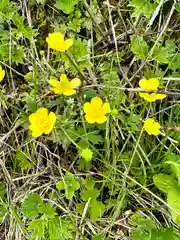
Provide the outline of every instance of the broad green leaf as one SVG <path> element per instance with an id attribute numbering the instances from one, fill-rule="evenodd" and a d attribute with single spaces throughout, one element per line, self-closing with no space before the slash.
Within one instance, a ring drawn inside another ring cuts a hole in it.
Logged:
<path id="1" fill-rule="evenodd" d="M 31 218 L 36 217 L 39 215 L 38 209 L 41 205 L 42 207 L 43 202 L 42 198 L 37 194 L 33 194 L 31 195 L 30 195 L 24 200 L 22 204 L 22 208 L 24 216 Z"/>
<path id="2" fill-rule="evenodd" d="M 173 176 L 172 175 L 162 174 L 158 174 L 153 176 L 153 181 L 157 188 L 163 192 L 167 193 L 169 191 L 177 186 L 177 184 Z"/>
<path id="3" fill-rule="evenodd" d="M 146 59 L 147 55 L 148 57 L 148 52 L 149 48 L 146 42 L 143 38 L 144 37 L 134 35 L 134 36 L 131 37 L 131 50 L 135 55 L 137 60 L 138 59 Z"/>
<path id="4" fill-rule="evenodd" d="M 102 202 L 95 200 L 91 202 L 90 212 L 90 216 L 91 220 L 95 221 L 101 217 L 102 217 L 103 213 L 104 215 L 105 206 Z"/>
<path id="5" fill-rule="evenodd" d="M 172 215 L 173 221 L 177 223 L 179 226 L 180 224 L 180 193 L 179 189 L 173 189 L 169 191 L 168 194 L 168 202 L 169 206 L 173 209 L 170 209 Z"/>
<path id="6" fill-rule="evenodd" d="M 78 0 L 56 0 L 56 2 L 55 7 L 63 11 L 64 13 L 69 14 L 74 11 L 74 9 L 75 5 L 80 1 Z"/>
<path id="7" fill-rule="evenodd" d="M 166 163 L 170 164 L 172 168 L 172 170 L 175 174 L 178 180 L 179 187 L 180 185 L 180 163 L 179 163 L 172 161 L 167 161 Z"/>

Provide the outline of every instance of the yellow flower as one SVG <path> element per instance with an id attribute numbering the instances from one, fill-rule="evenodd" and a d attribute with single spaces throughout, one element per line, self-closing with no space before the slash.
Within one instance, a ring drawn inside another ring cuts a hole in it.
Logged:
<path id="1" fill-rule="evenodd" d="M 139 85 L 141 89 L 152 90 L 158 90 L 159 84 L 159 80 L 156 78 L 152 78 L 148 80 L 144 79 L 143 79 L 139 81 Z M 161 100 L 165 98 L 166 97 L 168 96 L 165 94 L 147 93 L 139 93 L 140 97 L 141 97 L 145 100 L 149 102 L 153 102 L 157 100 Z"/>
<path id="2" fill-rule="evenodd" d="M 107 119 L 106 114 L 111 112 L 110 106 L 108 102 L 103 103 L 101 99 L 98 97 L 94 97 L 93 99 L 92 97 L 91 103 L 87 102 L 84 105 L 85 118 L 87 122 L 92 124 L 95 123 L 95 122 L 100 124 L 105 122 Z"/>
<path id="3" fill-rule="evenodd" d="M 51 111 L 48 115 L 48 109 L 44 108 L 39 108 L 36 112 L 31 114 L 29 117 L 30 124 L 29 128 L 32 132 L 32 136 L 34 137 L 38 137 L 42 135 L 43 133 L 48 134 L 52 131 L 56 121 L 56 115 L 52 112 Z"/>
<path id="4" fill-rule="evenodd" d="M 5 73 L 5 69 L 4 71 L 0 65 L 0 82 L 4 79 Z"/>
<path id="5" fill-rule="evenodd" d="M 65 96 L 69 96 L 74 94 L 77 92 L 73 89 L 77 87 L 81 84 L 81 80 L 77 78 L 75 78 L 70 81 L 68 79 L 66 75 L 67 74 L 62 74 L 60 77 L 60 81 L 58 81 L 58 80 L 54 78 L 55 79 L 50 79 L 50 81 L 49 82 L 52 87 L 51 88 L 52 91 L 54 91 L 54 93 L 59 94 L 64 94 Z"/>
<path id="6" fill-rule="evenodd" d="M 159 123 L 154 121 L 152 118 L 147 118 L 145 122 L 144 127 L 145 131 L 150 135 L 154 135 L 156 136 L 160 134 L 160 129 L 161 127 Z"/>
<path id="7" fill-rule="evenodd" d="M 60 32 L 55 32 L 51 34 L 46 38 L 46 42 L 48 43 L 49 47 L 57 51 L 63 52 L 69 49 L 73 44 L 73 39 L 70 39 L 64 40 L 64 35 Z"/>

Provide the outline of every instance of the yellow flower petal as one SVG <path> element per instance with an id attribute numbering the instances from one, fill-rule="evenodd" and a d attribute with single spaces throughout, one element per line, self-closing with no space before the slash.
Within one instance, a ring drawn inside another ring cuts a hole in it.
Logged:
<path id="1" fill-rule="evenodd" d="M 152 78 L 148 80 L 148 89 L 153 90 L 157 90 L 159 86 L 159 80 L 156 78 Z"/>
<path id="2" fill-rule="evenodd" d="M 48 115 L 48 109 L 44 108 L 39 108 L 36 112 L 36 114 L 43 118 L 44 117 L 45 119 Z"/>
<path id="3" fill-rule="evenodd" d="M 70 96 L 75 94 L 77 92 L 73 89 L 68 89 L 66 90 L 62 93 L 66 96 Z"/>
<path id="4" fill-rule="evenodd" d="M 109 103 L 107 102 L 103 104 L 101 99 L 98 97 L 94 97 L 89 104 L 89 102 L 86 102 L 84 105 L 85 118 L 87 122 L 93 124 L 91 123 L 96 123 L 101 124 L 108 120 L 107 119 L 106 113 L 109 113 L 111 111 L 110 108 Z"/>
<path id="5" fill-rule="evenodd" d="M 145 131 L 150 135 L 154 135 L 156 136 L 160 134 L 160 127 L 161 127 L 159 123 L 154 121 L 153 119 L 149 118 L 147 119 L 146 120 L 144 126 Z"/>
<path id="6" fill-rule="evenodd" d="M 69 81 L 66 74 L 61 74 L 60 79 L 60 80 L 63 84 L 65 81 L 65 83 L 69 82 Z"/>
<path id="7" fill-rule="evenodd" d="M 85 116 L 86 121 L 91 124 L 95 123 L 95 120 L 91 115 L 87 114 Z"/>
<path id="8" fill-rule="evenodd" d="M 31 129 L 32 133 L 32 136 L 35 137 L 40 137 L 43 133 L 43 131 L 37 128 L 32 129 L 34 128 Z"/>
<path id="9" fill-rule="evenodd" d="M 110 106 L 111 105 L 107 102 L 103 104 L 103 109 L 105 113 L 110 113 L 111 111 Z"/>
<path id="10" fill-rule="evenodd" d="M 49 45 L 49 47 L 55 50 L 60 51 L 65 51 L 64 46 L 64 35 L 62 33 L 58 32 L 55 32 L 51 34 L 50 33 L 49 37 L 46 38 L 46 40 Z"/>
<path id="11" fill-rule="evenodd" d="M 97 97 L 94 97 L 91 101 L 91 103 L 93 106 L 100 107 L 102 106 L 102 102 L 101 98 Z"/>
<path id="12" fill-rule="evenodd" d="M 107 121 L 107 117 L 106 116 L 102 116 L 102 117 L 97 119 L 96 122 L 99 124 L 101 124 Z"/>
<path id="13" fill-rule="evenodd" d="M 5 70 L 2 69 L 2 67 L 0 67 L 0 83 L 4 78 L 5 74 Z"/>
<path id="14" fill-rule="evenodd" d="M 57 51 L 63 52 L 64 51 L 69 50 L 67 49 L 73 45 L 73 39 L 70 39 L 64 40 L 64 35 L 60 32 L 55 32 L 51 34 L 46 38 L 46 42 L 48 43 L 49 47 Z"/>
<path id="15" fill-rule="evenodd" d="M 86 113 L 90 111 L 91 111 L 91 104 L 88 102 L 87 101 L 84 105 L 84 112 Z"/>
<path id="16" fill-rule="evenodd" d="M 140 88 L 144 89 L 148 88 L 147 87 L 148 80 L 144 79 L 143 79 L 139 81 L 139 84 Z"/>
<path id="17" fill-rule="evenodd" d="M 55 78 L 50 78 L 49 82 L 51 86 L 56 87 L 58 87 L 60 82 L 61 81 L 59 81 Z"/>
<path id="18" fill-rule="evenodd" d="M 139 83 L 140 88 L 150 90 L 157 90 L 159 85 L 159 80 L 156 78 L 152 78 L 148 80 L 144 79 L 140 80 Z"/>
<path id="19" fill-rule="evenodd" d="M 168 96 L 165 94 L 156 94 L 156 99 L 159 100 L 166 98 Z"/>
<path id="20" fill-rule="evenodd" d="M 52 112 L 51 111 L 48 117 L 49 119 L 48 118 L 48 123 L 44 130 L 45 135 L 46 134 L 49 134 L 53 129 L 54 125 L 56 121 L 56 115 Z"/>
<path id="21" fill-rule="evenodd" d="M 39 108 L 36 112 L 31 114 L 29 117 L 30 124 L 29 128 L 32 132 L 32 136 L 34 137 L 38 137 L 42 135 L 43 133 L 48 134 L 52 131 L 53 128 L 56 121 L 56 115 L 52 112 L 51 111 L 48 116 L 48 110 L 49 109 L 44 108 Z"/>
<path id="22" fill-rule="evenodd" d="M 81 80 L 77 78 L 73 78 L 75 79 L 72 79 L 71 84 L 72 88 L 76 88 L 77 87 L 81 84 Z"/>
<path id="23" fill-rule="evenodd" d="M 32 113 L 29 117 L 29 119 L 30 123 L 35 122 L 37 119 L 37 114 L 36 113 Z"/>
<path id="24" fill-rule="evenodd" d="M 73 39 L 69 39 L 65 40 L 64 45 L 65 43 L 65 50 L 68 50 L 73 44 Z"/>

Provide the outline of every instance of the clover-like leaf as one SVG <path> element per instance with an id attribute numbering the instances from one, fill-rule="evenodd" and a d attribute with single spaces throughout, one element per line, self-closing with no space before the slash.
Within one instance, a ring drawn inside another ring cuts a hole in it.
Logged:
<path id="1" fill-rule="evenodd" d="M 65 194 L 67 199 L 71 199 L 74 195 L 75 191 L 79 189 L 80 188 L 80 184 L 79 183 L 75 178 L 73 174 L 67 171 L 63 180 L 58 181 L 56 184 L 56 188 L 60 190 L 65 190 Z"/>

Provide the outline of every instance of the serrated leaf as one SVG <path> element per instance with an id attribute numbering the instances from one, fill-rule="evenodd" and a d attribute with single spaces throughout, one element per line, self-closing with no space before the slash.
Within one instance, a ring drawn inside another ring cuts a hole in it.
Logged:
<path id="1" fill-rule="evenodd" d="M 24 200 L 22 204 L 22 208 L 24 216 L 31 218 L 36 217 L 39 215 L 38 209 L 43 203 L 42 198 L 37 194 L 33 194 L 31 195 L 30 195 Z"/>
<path id="2" fill-rule="evenodd" d="M 142 60 L 146 59 L 147 55 L 148 57 L 148 52 L 149 48 L 146 42 L 143 38 L 144 37 L 134 35 L 134 36 L 131 37 L 131 50 L 135 55 L 137 59 L 144 59 Z"/>
<path id="3" fill-rule="evenodd" d="M 56 0 L 56 2 L 55 7 L 63 11 L 64 13 L 69 14 L 74 11 L 74 9 L 75 5 L 80 1 L 78 0 Z"/>
<path id="4" fill-rule="evenodd" d="M 75 229 L 75 228 L 71 221 L 67 219 L 61 217 L 57 217 L 49 221 L 49 239 L 52 240 L 66 240 L 74 239 L 73 237 Z"/>
<path id="5" fill-rule="evenodd" d="M 173 56 L 169 57 L 169 66 L 168 64 L 169 69 L 175 70 L 180 68 L 180 53 L 175 53 Z"/>
<path id="6" fill-rule="evenodd" d="M 56 211 L 56 207 L 52 207 L 51 203 L 49 202 L 47 203 L 45 205 L 45 203 L 39 206 L 38 208 L 38 212 L 42 214 L 44 214 L 44 216 L 46 219 L 50 219 L 55 217 L 57 214 L 55 211 Z"/>
<path id="7" fill-rule="evenodd" d="M 46 227 L 47 222 L 40 218 L 41 219 L 36 219 L 30 222 L 28 228 L 28 230 L 33 230 L 32 237 L 37 237 L 35 238 L 40 237 L 44 237 L 45 229 L 45 225 Z"/>
<path id="8" fill-rule="evenodd" d="M 148 0 L 131 0 L 130 4 L 128 4 L 134 8 L 134 12 L 133 16 L 138 16 L 143 15 L 147 18 L 150 18 L 151 16 L 154 12 L 157 6 L 157 3 L 154 3 Z"/>
<path id="9" fill-rule="evenodd" d="M 167 193 L 169 191 L 177 186 L 177 184 L 173 176 L 172 175 L 162 174 L 158 174 L 153 176 L 153 181 L 157 188 L 163 192 Z"/>

